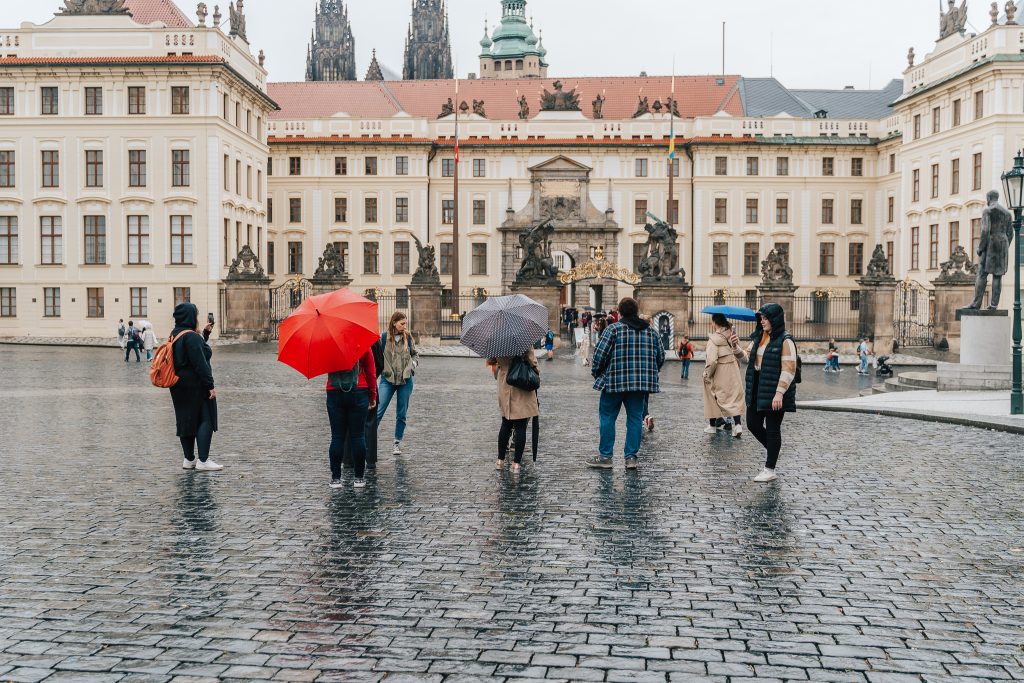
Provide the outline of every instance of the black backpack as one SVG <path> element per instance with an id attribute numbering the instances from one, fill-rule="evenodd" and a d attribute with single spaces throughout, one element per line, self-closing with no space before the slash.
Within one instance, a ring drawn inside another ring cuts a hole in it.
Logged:
<path id="1" fill-rule="evenodd" d="M 361 364 L 358 360 L 354 367 L 350 370 L 333 372 L 329 373 L 328 379 L 331 389 L 341 391 L 347 393 L 353 391 L 358 385 L 361 372 Z"/>

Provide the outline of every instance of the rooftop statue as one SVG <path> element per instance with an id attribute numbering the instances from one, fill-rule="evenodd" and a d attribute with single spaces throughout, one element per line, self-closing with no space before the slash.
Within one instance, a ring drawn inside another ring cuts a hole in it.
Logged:
<path id="1" fill-rule="evenodd" d="M 128 10 L 124 6 L 123 0 L 65 0 L 65 6 L 61 13 L 64 14 L 76 14 L 80 15 L 99 14 L 128 14 Z"/>
<path id="2" fill-rule="evenodd" d="M 473 113 L 483 118 L 486 118 L 485 104 L 484 100 L 478 100 L 474 99 L 473 102 L 472 109 Z"/>
<path id="3" fill-rule="evenodd" d="M 446 103 L 445 102 L 442 106 L 441 112 L 438 117 L 440 119 L 454 114 L 455 110 L 453 99 L 449 97 Z"/>
<path id="4" fill-rule="evenodd" d="M 527 98 L 524 94 L 519 98 L 518 102 L 520 109 L 518 116 L 520 120 L 527 120 L 530 115 L 530 110 Z"/>
<path id="5" fill-rule="evenodd" d="M 234 2 L 230 3 L 229 8 L 231 28 L 230 33 L 231 36 L 237 36 L 248 43 L 246 31 L 246 20 L 244 14 L 244 0 L 238 0 L 237 7 Z"/>
<path id="6" fill-rule="evenodd" d="M 963 2 L 959 8 L 956 7 L 955 0 L 948 0 L 948 11 L 940 14 L 940 40 L 957 33 L 962 34 L 964 33 L 967 20 L 967 0 L 963 0 Z"/>
<path id="7" fill-rule="evenodd" d="M 633 118 L 637 118 L 647 114 L 651 113 L 649 102 L 647 96 L 639 96 L 638 100 L 638 106 L 636 111 L 633 116 Z"/>
<path id="8" fill-rule="evenodd" d="M 574 89 L 567 91 L 563 91 L 563 85 L 560 80 L 556 80 L 553 85 L 555 92 L 550 92 L 545 89 L 541 98 L 541 111 L 580 111 L 579 96 Z"/>
<path id="9" fill-rule="evenodd" d="M 603 106 L 605 101 L 605 97 L 599 93 L 597 97 L 592 103 L 593 109 L 593 119 L 603 119 Z"/>
<path id="10" fill-rule="evenodd" d="M 1009 269 L 1009 254 L 1014 235 L 1012 214 L 1005 208 L 999 204 L 999 192 L 994 190 L 987 194 L 988 206 L 983 213 L 981 221 L 981 234 L 977 252 L 979 258 L 974 302 L 967 308 L 980 310 L 988 284 L 988 276 L 992 275 L 992 289 L 989 310 L 995 310 L 999 308 L 1002 286 L 1002 278 Z"/>

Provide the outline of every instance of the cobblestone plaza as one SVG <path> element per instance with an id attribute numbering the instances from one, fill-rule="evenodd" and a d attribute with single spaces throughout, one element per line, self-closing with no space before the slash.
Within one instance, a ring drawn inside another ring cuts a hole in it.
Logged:
<path id="1" fill-rule="evenodd" d="M 763 487 L 750 482 L 763 457 L 752 438 L 704 437 L 699 379 L 683 386 L 673 365 L 664 370 L 665 392 L 651 403 L 658 429 L 646 440 L 639 472 L 587 470 L 581 461 L 596 452 L 596 397 L 585 371 L 564 357 L 543 366 L 541 457 L 518 478 L 492 469 L 498 418 L 493 385 L 479 359 L 427 359 L 417 377 L 404 456 L 384 454 L 367 490 L 329 490 L 324 388 L 277 364 L 269 348 L 219 348 L 213 356 L 222 416 L 213 456 L 227 467 L 215 475 L 182 471 L 169 397 L 149 385 L 142 366 L 120 362 L 117 350 L 4 347 L 0 373 L 3 503 L 0 507 L 0 681 L 435 681 L 532 679 L 614 681 L 869 681 L 879 683 L 1024 680 L 1024 474 L 1020 436 L 922 422 L 807 411 L 787 418 L 779 481 Z M 829 398 L 836 390 L 809 378 L 801 398 Z M 384 444 L 394 416 L 387 416 L 381 432 Z"/>

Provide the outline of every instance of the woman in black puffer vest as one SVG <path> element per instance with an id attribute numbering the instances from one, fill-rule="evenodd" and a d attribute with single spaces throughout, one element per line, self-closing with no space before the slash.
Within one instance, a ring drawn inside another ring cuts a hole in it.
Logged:
<path id="1" fill-rule="evenodd" d="M 785 330 L 785 311 L 778 304 L 770 303 L 762 307 L 756 316 L 758 324 L 751 338 L 752 344 L 746 355 L 749 361 L 746 378 L 746 396 L 748 429 L 768 451 L 764 469 L 753 481 L 762 483 L 771 481 L 777 478 L 775 470 L 782 444 L 781 427 L 786 412 L 796 412 L 796 377 L 798 368 L 797 351 L 792 337 Z"/>

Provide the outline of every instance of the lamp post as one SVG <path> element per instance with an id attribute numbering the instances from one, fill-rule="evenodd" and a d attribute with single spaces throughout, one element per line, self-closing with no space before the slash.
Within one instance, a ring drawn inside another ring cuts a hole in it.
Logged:
<path id="1" fill-rule="evenodd" d="M 1014 214 L 1014 241 L 1012 245 L 1014 250 L 1014 305 L 1012 361 L 1013 365 L 1011 400 L 1011 415 L 1024 415 L 1024 388 L 1022 388 L 1022 340 L 1021 261 L 1021 250 L 1020 245 L 1022 226 L 1022 211 L 1024 211 L 1024 152 L 1019 152 L 1014 160 L 1014 167 L 1002 175 L 1002 179 L 1008 207 L 1012 209 Z"/>

